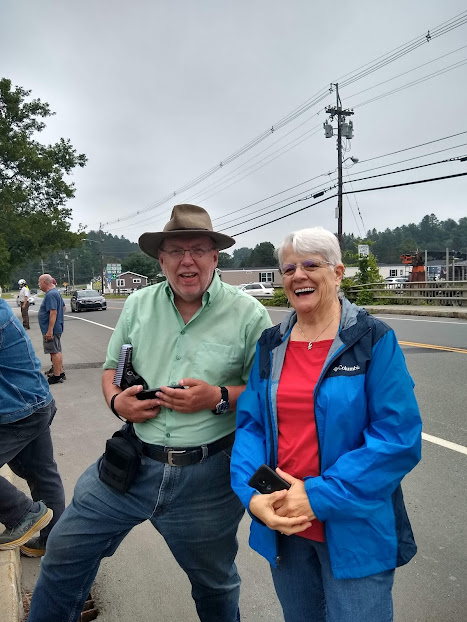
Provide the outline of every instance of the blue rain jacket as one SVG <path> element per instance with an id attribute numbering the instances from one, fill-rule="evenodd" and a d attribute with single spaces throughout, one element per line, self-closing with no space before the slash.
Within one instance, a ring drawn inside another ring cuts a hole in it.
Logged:
<path id="1" fill-rule="evenodd" d="M 414 384 L 408 372 L 403 354 L 392 328 L 343 298 L 340 330 L 333 343 L 314 391 L 314 408 L 319 448 L 320 476 L 305 479 L 305 486 L 312 509 L 319 520 L 323 521 L 333 572 L 335 579 L 365 577 L 405 564 L 416 554 L 416 547 L 403 499 L 400 481 L 421 459 L 421 418 L 413 390 Z M 286 350 L 292 328 L 297 318 L 293 310 L 280 324 L 264 331 L 258 343 L 255 360 L 246 389 L 240 397 L 237 406 L 237 429 L 231 464 L 232 487 L 247 509 L 254 490 L 248 486 L 248 480 L 260 464 L 266 463 L 274 469 L 277 465 L 277 390 Z M 277 534 L 253 516 L 249 545 L 276 567 L 280 558 Z M 297 392 L 307 379 L 297 377 Z"/>

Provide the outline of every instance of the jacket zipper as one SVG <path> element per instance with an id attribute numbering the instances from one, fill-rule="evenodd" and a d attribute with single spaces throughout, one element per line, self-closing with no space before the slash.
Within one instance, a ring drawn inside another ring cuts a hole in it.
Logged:
<path id="1" fill-rule="evenodd" d="M 275 469 L 277 466 L 277 461 L 274 450 L 274 427 L 272 419 L 272 415 L 270 395 L 271 385 L 271 374 L 269 374 L 267 385 L 266 397 L 267 407 L 268 424 L 269 428 L 271 443 L 270 454 L 269 461 L 270 459 L 271 468 Z M 279 568 L 281 559 L 280 554 L 279 537 L 279 533 L 275 530 L 276 555 L 275 559 L 277 568 Z M 270 361 L 270 365 L 272 370 L 272 349 L 269 353 Z"/>
<path id="2" fill-rule="evenodd" d="M 371 331 L 371 327 L 369 327 L 355 339 L 350 343 L 344 346 L 335 353 L 321 373 L 317 383 L 315 386 L 313 400 L 313 412 L 315 421 L 315 425 L 317 432 L 316 436 L 318 445 L 319 472 L 321 475 L 321 446 L 320 437 L 318 431 L 318 427 L 316 417 L 316 397 L 319 389 L 329 368 L 330 368 L 336 358 L 349 349 L 367 333 Z"/>
<path id="3" fill-rule="evenodd" d="M 316 418 L 316 396 L 319 388 L 329 368 L 336 358 L 349 349 L 360 339 L 367 333 L 371 331 L 371 327 L 369 327 L 350 343 L 337 351 L 322 371 L 315 387 L 313 401 L 314 410 L 313 411 L 317 433 L 316 433 L 318 448 L 319 471 L 321 474 L 321 446 Z M 271 438 L 271 446 L 270 457 L 272 468 L 276 467 L 277 463 L 274 451 L 273 427 L 270 399 L 270 392 L 271 374 L 269 374 L 267 386 L 267 395 L 266 393 L 268 421 Z M 281 558 L 279 552 L 279 535 L 277 531 L 275 532 L 276 546 L 276 565 L 279 569 Z M 270 361 L 270 367 L 272 370 L 272 349 L 269 353 Z"/>

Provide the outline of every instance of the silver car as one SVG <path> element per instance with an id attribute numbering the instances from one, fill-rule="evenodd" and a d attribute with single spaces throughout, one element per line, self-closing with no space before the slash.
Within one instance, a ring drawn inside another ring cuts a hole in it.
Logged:
<path id="1" fill-rule="evenodd" d="M 250 295 L 259 298 L 273 298 L 274 294 L 274 287 L 269 287 L 264 284 L 259 282 L 254 283 L 250 283 L 243 286 L 241 290 Z"/>

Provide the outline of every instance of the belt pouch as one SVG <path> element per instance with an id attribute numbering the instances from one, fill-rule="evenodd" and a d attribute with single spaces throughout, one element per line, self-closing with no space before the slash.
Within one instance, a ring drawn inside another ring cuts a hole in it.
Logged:
<path id="1" fill-rule="evenodd" d="M 129 426 L 125 426 L 125 428 L 116 432 L 106 443 L 106 449 L 99 467 L 99 478 L 106 484 L 115 490 L 124 493 L 128 491 L 132 484 L 141 463 L 142 449 L 142 442 L 137 438 L 132 429 L 128 431 Z"/>

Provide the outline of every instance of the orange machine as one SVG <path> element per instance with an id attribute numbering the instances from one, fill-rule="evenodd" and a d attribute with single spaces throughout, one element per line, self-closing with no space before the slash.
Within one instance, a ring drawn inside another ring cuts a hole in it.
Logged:
<path id="1" fill-rule="evenodd" d="M 412 265 L 413 267 L 409 277 L 409 282 L 421 282 L 426 281 L 426 275 L 425 270 L 424 261 L 421 254 L 417 251 L 413 254 L 404 254 L 400 256 L 402 263 Z"/>

